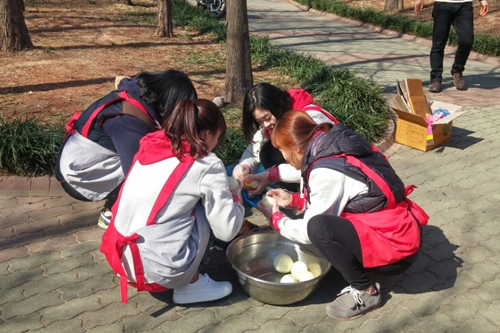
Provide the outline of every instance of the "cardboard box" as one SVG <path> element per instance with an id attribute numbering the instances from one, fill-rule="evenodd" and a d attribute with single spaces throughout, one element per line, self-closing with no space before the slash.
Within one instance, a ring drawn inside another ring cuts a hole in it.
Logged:
<path id="1" fill-rule="evenodd" d="M 436 101 L 432 101 L 425 106 L 421 105 L 419 110 L 414 113 L 410 105 L 407 103 L 409 95 L 404 96 L 398 88 L 398 95 L 389 101 L 389 105 L 397 114 L 399 118 L 397 122 L 395 141 L 400 143 L 422 151 L 427 151 L 450 140 L 452 135 L 452 126 L 453 120 L 466 112 L 461 110 L 462 106 Z M 426 107 L 433 112 L 441 108 L 450 111 L 449 115 L 436 121 L 429 125 L 426 121 L 425 117 L 428 113 Z"/>

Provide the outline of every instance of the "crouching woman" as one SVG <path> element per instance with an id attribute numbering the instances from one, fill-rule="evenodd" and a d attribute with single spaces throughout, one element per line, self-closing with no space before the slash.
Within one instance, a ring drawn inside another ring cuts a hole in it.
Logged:
<path id="1" fill-rule="evenodd" d="M 258 205 L 270 219 L 272 226 L 284 236 L 296 242 L 315 245 L 329 262 L 342 274 L 349 284 L 326 309 L 328 316 L 340 319 L 352 319 L 380 306 L 381 300 L 378 283 L 372 282 L 366 273 L 371 270 L 386 274 L 398 274 L 405 270 L 415 261 L 420 245 L 420 226 L 427 223 L 428 217 L 423 210 L 406 197 L 414 186 L 405 187 L 384 155 L 353 131 L 340 124 L 317 124 L 305 112 L 289 111 L 277 124 L 271 136 L 272 144 L 282 151 L 284 158 L 297 169 L 301 170 L 304 195 L 293 194 L 280 189 L 270 190 L 267 195 L 276 198 L 276 204 L 269 211 Z M 278 206 L 298 208 L 305 211 L 303 219 L 291 219 L 280 212 Z"/>
<path id="2" fill-rule="evenodd" d="M 218 282 L 211 280 L 209 276 L 198 273 L 201 262 L 210 245 L 211 236 L 224 241 L 229 241 L 235 237 L 240 229 L 244 215 L 244 208 L 241 204 L 241 187 L 230 191 L 223 162 L 212 152 L 218 141 L 225 136 L 226 125 L 223 115 L 216 105 L 207 100 L 181 101 L 163 125 L 163 130 L 148 134 L 141 140 L 139 149 L 112 211 L 113 218 L 103 237 L 101 249 L 114 271 L 119 275 L 122 289 L 122 300 L 126 302 L 127 284 L 150 292 L 173 289 L 173 301 L 178 304 L 212 301 L 229 295 L 232 291 L 232 285 L 226 281 Z"/>

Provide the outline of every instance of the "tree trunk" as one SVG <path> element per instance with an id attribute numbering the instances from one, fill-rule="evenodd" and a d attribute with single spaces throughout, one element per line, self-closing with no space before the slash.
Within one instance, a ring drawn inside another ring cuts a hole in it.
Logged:
<path id="1" fill-rule="evenodd" d="M 174 37 L 173 30 L 172 14 L 173 6 L 173 0 L 158 0 L 158 4 L 157 25 L 156 34 L 160 37 Z"/>
<path id="2" fill-rule="evenodd" d="M 0 29 L 0 49 L 3 51 L 19 51 L 34 48 L 26 26 L 23 12 L 24 4 L 23 0 L 0 0 L 0 18 L 1 22 Z"/>
<path id="3" fill-rule="evenodd" d="M 399 12 L 404 10 L 404 0 L 386 0 L 384 10 L 392 12 Z"/>
<path id="4" fill-rule="evenodd" d="M 131 1 L 132 0 L 116 0 L 117 2 L 118 3 L 128 5 L 133 5 Z"/>
<path id="5" fill-rule="evenodd" d="M 249 34 L 247 10 L 247 0 L 227 0 L 227 12 L 226 16 L 227 24 L 227 49 L 226 70 L 225 93 L 225 101 L 232 104 L 241 105 L 245 94 L 253 86 L 253 80 L 251 63 Z"/>

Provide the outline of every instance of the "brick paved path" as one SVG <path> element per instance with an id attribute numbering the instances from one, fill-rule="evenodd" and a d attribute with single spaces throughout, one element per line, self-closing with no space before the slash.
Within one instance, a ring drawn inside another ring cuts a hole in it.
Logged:
<path id="1" fill-rule="evenodd" d="M 17 191 L 7 179 L 0 180 L 0 226 L 3 231 L 0 237 L 0 332 L 217 332 L 500 332 L 500 241 L 500 193 L 500 135 L 499 68 L 494 63 L 470 61 L 467 67 L 468 77 L 474 87 L 465 92 L 458 92 L 451 88 L 439 95 L 439 99 L 465 105 L 470 112 L 454 122 L 453 139 L 449 144 L 425 153 L 402 146 L 389 159 L 404 181 L 419 186 L 410 197 L 423 206 L 432 218 L 424 230 L 424 247 L 417 263 L 403 275 L 393 278 L 374 277 L 382 284 L 383 307 L 356 320 L 347 322 L 333 320 L 325 315 L 325 306 L 343 286 L 342 279 L 333 272 L 326 277 L 313 295 L 303 302 L 289 306 L 275 306 L 263 304 L 248 297 L 239 286 L 234 274 L 218 254 L 208 268 L 216 278 L 226 275 L 231 278 L 235 289 L 232 295 L 221 301 L 188 307 L 177 306 L 171 302 L 170 292 L 154 299 L 150 294 L 129 292 L 129 305 L 121 304 L 117 282 L 99 250 L 101 230 L 94 225 L 101 205 L 74 201 L 53 187 L 52 191 L 40 194 L 36 181 L 31 192 Z M 269 32 L 273 41 L 288 48 L 316 53 L 325 60 L 359 69 L 359 74 L 371 77 L 392 92 L 395 78 L 418 77 L 425 80 L 427 76 L 426 55 L 429 47 L 350 25 L 332 17 L 302 12 L 288 2 L 274 0 L 255 0 L 249 6 L 252 31 Z M 264 223 L 257 213 L 252 215 L 253 222 Z"/>

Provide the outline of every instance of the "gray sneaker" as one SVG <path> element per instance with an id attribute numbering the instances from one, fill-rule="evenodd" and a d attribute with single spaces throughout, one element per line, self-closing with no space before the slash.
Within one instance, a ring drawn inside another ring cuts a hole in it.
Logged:
<path id="1" fill-rule="evenodd" d="M 380 286 L 377 282 L 375 285 L 376 293 L 369 294 L 364 291 L 357 290 L 351 286 L 345 288 L 337 295 L 338 297 L 332 302 L 327 305 L 326 311 L 329 316 L 337 319 L 348 320 L 357 318 L 368 312 L 381 306 Z"/>
<path id="2" fill-rule="evenodd" d="M 101 211 L 98 221 L 97 225 L 102 229 L 106 230 L 108 227 L 110 223 L 112 216 L 112 214 L 110 210 L 106 208 L 103 208 Z"/>

